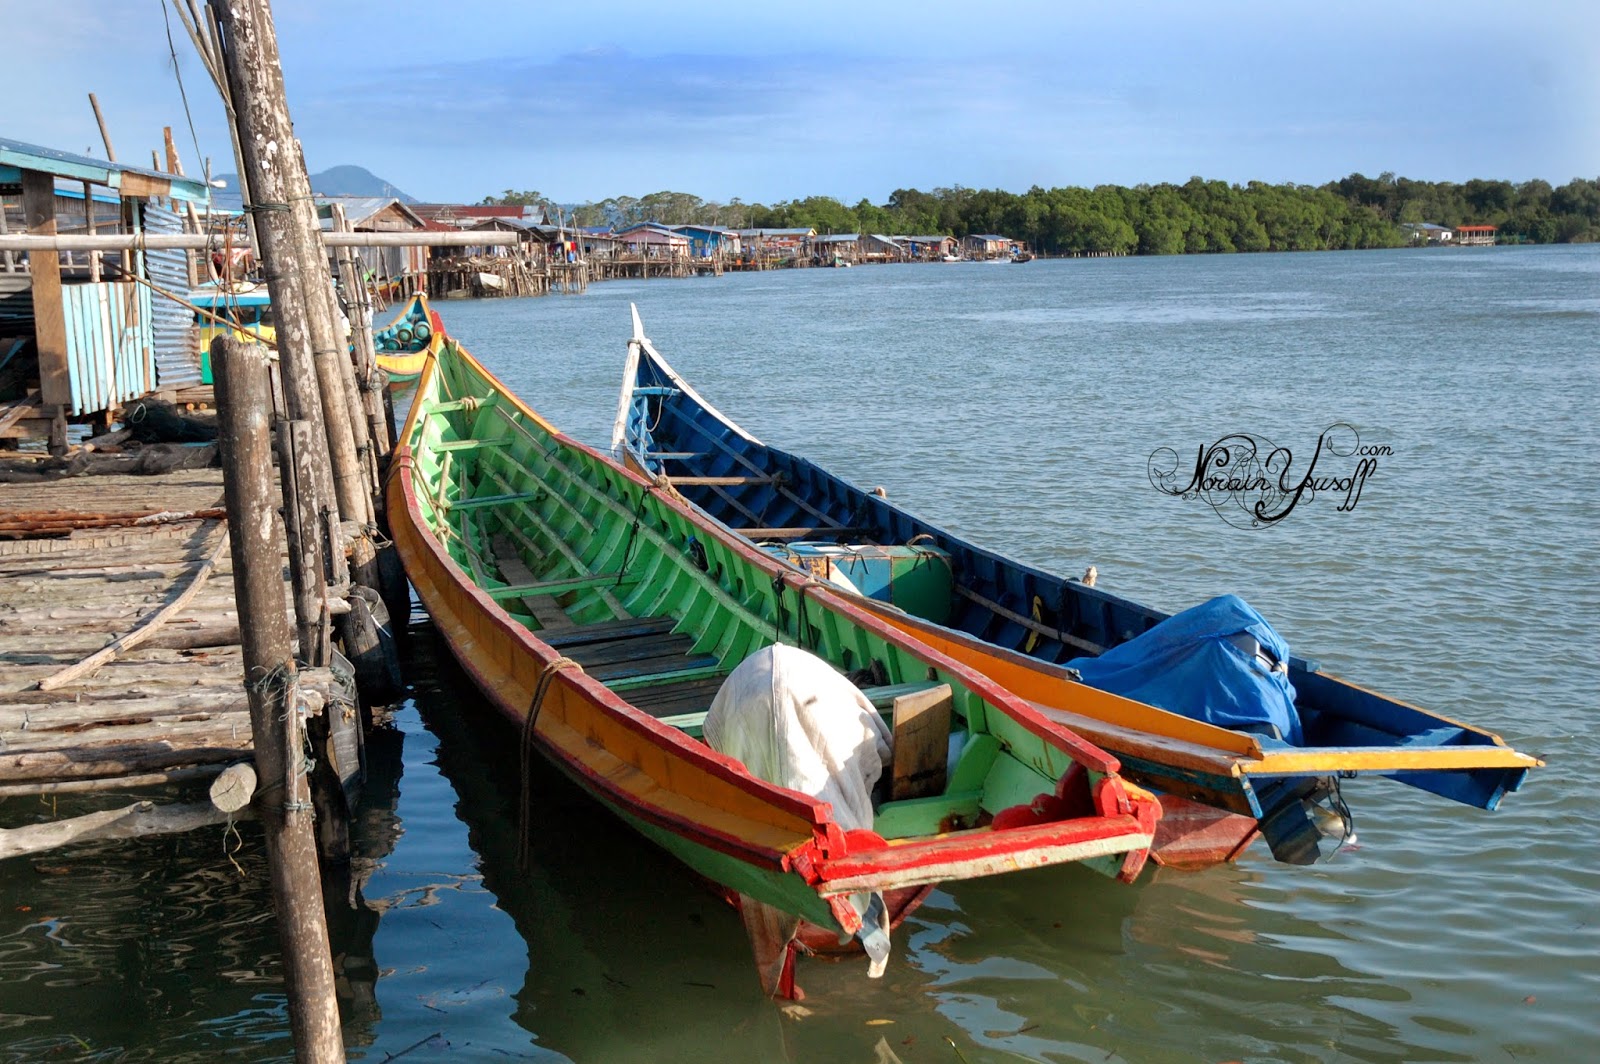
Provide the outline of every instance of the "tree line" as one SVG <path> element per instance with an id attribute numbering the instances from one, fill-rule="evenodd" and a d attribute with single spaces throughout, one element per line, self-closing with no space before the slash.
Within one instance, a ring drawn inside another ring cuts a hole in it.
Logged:
<path id="1" fill-rule="evenodd" d="M 1035 186 L 1024 193 L 963 187 L 895 190 L 881 206 L 865 198 L 852 207 L 832 197 L 815 196 L 772 204 L 706 201 L 690 194 L 664 191 L 641 197 L 621 196 L 564 208 L 529 190 L 488 197 L 482 202 L 538 204 L 567 224 L 623 226 L 640 222 L 781 228 L 810 227 L 821 233 L 859 232 L 910 235 L 999 233 L 1045 254 L 1164 254 L 1381 248 L 1405 245 L 1411 238 L 1405 223 L 1432 222 L 1451 227 L 1466 224 L 1496 225 L 1501 243 L 1570 243 L 1600 241 L 1600 180 L 1575 179 L 1557 188 L 1538 178 L 1521 183 L 1476 179 L 1463 183 L 1418 181 L 1384 173 L 1373 179 L 1359 173 L 1322 185 L 1249 183 L 1241 185 L 1195 177 L 1182 184 L 1045 188 Z"/>

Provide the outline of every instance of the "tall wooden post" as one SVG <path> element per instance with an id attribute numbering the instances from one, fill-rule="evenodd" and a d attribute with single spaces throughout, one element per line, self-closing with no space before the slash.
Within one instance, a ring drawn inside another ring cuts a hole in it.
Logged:
<path id="1" fill-rule="evenodd" d="M 60 268 L 60 254 L 53 251 L 29 251 L 29 268 L 32 279 L 32 298 L 39 372 L 41 413 L 52 417 L 49 444 L 50 453 L 59 456 L 66 453 L 65 408 L 71 404 L 71 385 L 67 351 L 67 336 Z M 55 235 L 57 231 L 54 180 L 51 175 L 38 171 L 23 170 L 21 174 L 23 212 L 27 232 L 31 235 Z"/>
<path id="2" fill-rule="evenodd" d="M 293 135 L 272 16 L 267 0 L 232 0 L 210 6 L 218 26 L 245 168 L 241 175 L 257 225 L 260 251 L 278 323 L 278 340 L 290 418 L 310 421 L 325 439 L 329 461 L 315 464 L 331 471 L 327 491 L 318 493 L 342 516 L 366 524 L 373 518 L 349 418 L 350 408 L 340 364 L 348 361 L 343 338 L 335 327 L 328 269 L 308 178 Z"/>
<path id="3" fill-rule="evenodd" d="M 386 384 L 376 364 L 370 297 L 359 259 L 352 248 L 342 247 L 337 250 L 340 275 L 351 317 L 352 333 L 351 337 L 357 386 L 361 396 L 374 458 L 374 474 L 378 473 L 379 460 L 388 453 L 390 446 L 385 417 L 382 392 Z M 342 205 L 332 207 L 335 231 L 350 232 L 351 227 Z M 381 494 L 375 498 L 375 510 L 381 510 Z M 381 478 L 374 483 L 375 490 L 381 493 Z"/>
<path id="4" fill-rule="evenodd" d="M 271 412 L 269 365 L 265 349 L 221 336 L 212 345 L 226 503 L 256 768 L 260 783 L 255 804 L 264 827 L 289 1003 L 290 1024 L 297 1056 L 302 1061 L 342 1062 L 344 1053 L 313 830 L 312 800 L 306 774 L 304 724 L 300 716 L 296 665 L 292 653 L 275 523 L 269 423 Z"/>
<path id="5" fill-rule="evenodd" d="M 291 194 L 286 173 L 297 161 L 281 78 L 275 63 L 269 72 L 256 19 L 257 0 L 233 0 L 210 6 L 218 24 L 243 163 L 240 186 L 256 222 L 257 248 L 273 304 L 286 412 L 291 419 L 311 422 L 314 454 L 311 464 L 319 477 L 318 494 L 327 507 L 337 503 L 326 443 L 328 436 L 314 353 L 310 307 L 321 303 L 311 286 L 324 282 L 320 250 L 312 255 L 306 254 L 294 211 L 288 201 Z"/>

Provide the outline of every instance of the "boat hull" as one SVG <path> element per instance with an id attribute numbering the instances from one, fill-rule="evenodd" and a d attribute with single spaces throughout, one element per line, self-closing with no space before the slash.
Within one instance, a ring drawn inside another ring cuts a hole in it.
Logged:
<path id="1" fill-rule="evenodd" d="M 864 491 L 802 458 L 768 446 L 720 413 L 667 364 L 646 337 L 636 317 L 613 434 L 613 450 L 738 535 L 792 544 L 783 553 L 794 555 L 796 540 L 843 544 L 928 544 L 947 557 L 956 578 L 949 611 L 934 623 L 869 598 L 856 601 L 885 622 L 1000 682 L 1051 718 L 1117 754 L 1128 777 L 1172 795 L 1215 808 L 1218 824 L 1237 814 L 1287 832 L 1314 781 L 1362 773 L 1383 775 L 1462 803 L 1492 809 L 1541 762 L 1511 749 L 1494 734 L 1330 677 L 1308 660 L 1291 658 L 1290 671 L 1307 737 L 1306 746 L 1289 748 L 1087 688 L 1062 663 L 1084 655 L 1095 655 L 1150 630 L 1168 615 L 1078 581 L 1044 572 L 966 542 L 892 504 L 881 490 Z M 1230 840 L 1249 840 L 1244 824 L 1220 828 L 1216 852 L 1237 853 Z"/>

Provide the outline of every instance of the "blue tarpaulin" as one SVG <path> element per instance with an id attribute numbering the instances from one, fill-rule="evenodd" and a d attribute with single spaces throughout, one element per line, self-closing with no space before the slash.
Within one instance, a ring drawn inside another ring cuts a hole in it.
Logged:
<path id="1" fill-rule="evenodd" d="M 1288 645 L 1254 609 L 1235 595 L 1222 595 L 1167 619 L 1145 633 L 1094 658 L 1077 658 L 1067 663 L 1090 686 L 1225 728 L 1272 734 L 1264 725 L 1270 725 L 1278 737 L 1295 746 L 1302 742 L 1300 722 L 1294 703 L 1295 691 L 1287 676 Z"/>

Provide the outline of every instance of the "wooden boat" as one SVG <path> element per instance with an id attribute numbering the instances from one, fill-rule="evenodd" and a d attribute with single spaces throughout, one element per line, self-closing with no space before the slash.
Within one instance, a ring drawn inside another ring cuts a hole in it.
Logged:
<path id="1" fill-rule="evenodd" d="M 850 896 L 879 893 L 891 919 L 903 917 L 935 883 L 1072 861 L 1130 881 L 1145 861 L 1160 807 L 1152 795 L 1121 780 L 1115 760 L 984 677 L 904 636 L 875 616 L 733 536 L 675 497 L 600 453 L 565 437 L 525 406 L 451 339 L 426 363 L 385 484 L 392 535 L 406 571 L 441 634 L 491 703 L 521 729 L 523 740 L 640 832 L 739 901 L 769 992 L 792 992 L 794 954 L 801 946 L 869 931 Z M 842 831 L 829 803 L 758 778 L 701 740 L 708 709 L 726 674 L 753 652 L 780 642 L 803 646 L 841 670 L 856 670 L 874 704 L 905 712 L 928 707 L 924 736 L 897 736 L 896 748 L 918 771 L 895 770 L 895 792 L 876 809 L 871 830 Z M 900 786 L 924 768 L 933 784 L 918 798 Z M 529 830 L 560 830 L 529 811 Z M 959 757 L 945 765 L 951 739 L 959 740 Z"/>
<path id="2" fill-rule="evenodd" d="M 1084 686 L 1060 663 L 1101 653 L 1155 627 L 1167 614 L 1080 582 L 1036 569 L 974 545 L 794 455 L 764 444 L 709 405 L 666 361 L 646 337 L 636 311 L 613 438 L 613 451 L 729 528 L 826 577 L 828 552 L 906 554 L 906 544 L 922 544 L 921 553 L 944 559 L 950 585 L 893 605 L 859 597 L 857 604 L 951 657 L 985 672 L 1044 713 L 1118 755 L 1126 775 L 1161 792 L 1165 811 L 1154 857 L 1169 864 L 1201 865 L 1237 857 L 1261 829 L 1279 860 L 1305 864 L 1330 854 L 1351 829 L 1336 779 L 1357 774 L 1380 774 L 1468 805 L 1492 809 L 1541 761 L 1510 749 L 1497 735 L 1339 680 L 1300 656 L 1287 662 L 1305 738 L 1299 747 L 1206 723 Z"/>
<path id="3" fill-rule="evenodd" d="M 246 342 L 260 341 L 271 343 L 275 341 L 275 327 L 269 295 L 265 286 L 252 284 L 226 285 L 212 283 L 197 287 L 189 293 L 189 303 L 209 314 L 194 314 L 194 324 L 198 332 L 201 367 L 201 384 L 214 384 L 210 355 L 210 343 L 219 335 L 229 335 Z M 225 319 L 228 324 L 218 321 L 218 317 Z"/>
<path id="4" fill-rule="evenodd" d="M 374 332 L 374 343 L 377 365 L 389 375 L 391 382 L 404 382 L 417 379 L 427 359 L 437 354 L 445 339 L 445 331 L 440 317 L 429 306 L 425 295 L 419 292 L 411 296 L 388 326 Z"/>

